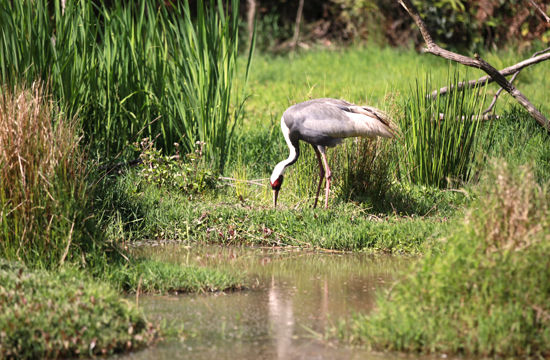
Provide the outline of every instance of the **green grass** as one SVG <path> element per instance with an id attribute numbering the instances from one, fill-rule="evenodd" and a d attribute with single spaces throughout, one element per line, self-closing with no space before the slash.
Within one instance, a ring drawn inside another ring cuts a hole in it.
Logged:
<path id="1" fill-rule="evenodd" d="M 109 286 L 99 283 L 81 272 L 74 269 L 66 268 L 55 274 L 41 270 L 31 270 L 18 263 L 6 261 L 0 258 L 0 306 L 2 310 L 0 317 L 0 357 L 21 359 L 83 357 L 105 355 L 142 348 L 154 342 L 158 337 L 158 329 L 146 320 L 142 313 L 130 303 L 120 298 L 119 294 Z"/>
<path id="2" fill-rule="evenodd" d="M 234 84 L 238 53 L 238 1 L 232 1 L 225 10 L 221 1 L 197 1 L 195 9 L 190 9 L 188 2 L 176 2 L 172 5 L 150 1 L 135 2 L 79 1 L 67 2 L 64 10 L 60 4 L 41 0 L 35 3 L 1 0 L 0 6 L 0 83 L 13 85 L 32 82 L 40 79 L 49 84 L 52 94 L 70 117 L 78 113 L 88 144 L 103 157 L 123 153 L 130 157 L 129 145 L 145 136 L 152 137 L 165 151 L 173 151 L 175 142 L 180 143 L 186 152 L 192 152 L 197 140 L 206 143 L 206 155 L 214 170 L 223 170 L 236 123 L 240 120 L 243 98 Z M 246 74 L 251 58 L 246 58 L 245 65 L 242 88 L 246 83 Z"/>
<path id="3" fill-rule="evenodd" d="M 547 357 L 550 353 L 550 323 L 548 298 L 550 294 L 550 257 L 548 196 L 547 187 L 537 184 L 533 172 L 526 167 L 512 168 L 501 160 L 482 186 L 479 200 L 474 203 L 464 221 L 450 232 L 443 252 L 432 252 L 419 261 L 388 293 L 380 294 L 376 311 L 371 315 L 358 315 L 354 320 L 340 328 L 340 335 L 351 341 L 366 343 L 372 348 L 405 351 L 458 353 L 487 356 L 522 356 Z"/>
<path id="4" fill-rule="evenodd" d="M 389 111 L 393 101 L 401 102 L 411 95 L 411 89 L 416 79 L 423 79 L 427 73 L 431 75 L 434 89 L 446 85 L 449 68 L 449 61 L 427 54 L 420 54 L 413 50 L 373 47 L 366 46 L 334 50 L 314 50 L 302 53 L 277 56 L 259 54 L 255 57 L 249 80 L 249 87 L 254 90 L 246 105 L 245 127 L 252 126 L 252 128 L 277 126 L 283 111 L 292 104 L 312 98 L 325 97 L 343 98 L 352 102 L 368 104 Z M 542 63 L 523 70 L 514 84 L 544 113 L 550 112 L 550 107 L 547 102 L 547 92 L 538 80 L 550 77 L 550 69 Z M 480 53 L 480 55 L 499 69 L 513 64 L 530 55 L 530 51 L 522 54 L 511 48 L 503 51 Z M 460 76 L 473 79 L 486 74 L 478 70 L 459 66 Z M 497 104 L 496 113 L 502 113 L 510 104 L 515 103 L 505 91 Z M 496 89 L 496 85 L 491 84 L 487 93 L 489 102 Z"/>
<path id="5" fill-rule="evenodd" d="M 145 293 L 178 293 L 201 292 L 212 292 L 238 290 L 244 288 L 244 279 L 234 272 L 189 265 L 185 266 L 151 260 L 145 258 L 135 260 L 126 265 L 112 265 L 107 268 L 105 279 L 116 287 L 125 291 L 134 293 L 138 292 Z"/>
<path id="6" fill-rule="evenodd" d="M 106 197 L 101 201 L 112 206 L 108 211 L 112 221 L 106 224 L 106 229 L 114 241 L 127 242 L 138 240 L 178 240 L 189 244 L 204 243 L 263 245 L 287 245 L 344 250 L 356 250 L 400 252 L 419 252 L 424 244 L 445 228 L 450 216 L 468 200 L 466 195 L 456 192 L 442 192 L 436 189 L 417 187 L 408 188 L 398 187 L 387 193 L 386 197 L 375 202 L 336 202 L 330 210 L 311 209 L 312 203 L 302 204 L 295 210 L 286 200 L 279 209 L 272 209 L 269 197 L 262 196 L 263 189 L 256 200 L 251 197 L 241 203 L 232 187 L 202 194 L 188 195 L 176 189 L 162 188 L 139 181 L 138 172 L 131 172 L 113 180 L 104 193 Z"/>
<path id="7" fill-rule="evenodd" d="M 451 187 L 455 184 L 467 182 L 475 170 L 476 162 L 483 161 L 489 145 L 492 141 L 493 130 L 492 121 L 485 124 L 474 118 L 481 118 L 485 96 L 485 91 L 477 87 L 473 89 L 459 92 L 455 91 L 445 95 L 439 95 L 435 98 L 425 96 L 433 89 L 432 80 L 428 77 L 422 82 L 418 80 L 413 89 L 413 96 L 406 102 L 404 115 L 401 121 L 401 125 L 404 141 L 403 148 L 400 152 L 400 171 L 403 177 L 415 183 L 432 185 L 439 187 Z M 449 88 L 454 87 L 461 81 L 457 75 L 455 67 L 455 75 L 449 74 Z"/>

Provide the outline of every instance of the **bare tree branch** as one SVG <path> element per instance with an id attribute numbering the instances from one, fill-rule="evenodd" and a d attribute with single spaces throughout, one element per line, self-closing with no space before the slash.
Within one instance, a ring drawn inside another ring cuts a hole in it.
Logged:
<path id="1" fill-rule="evenodd" d="M 533 0 L 529 0 L 529 1 L 534 8 L 543 16 L 546 22 L 550 23 L 550 18 L 542 8 Z"/>
<path id="2" fill-rule="evenodd" d="M 504 76 L 508 76 L 513 74 L 523 69 L 524 68 L 541 62 L 550 59 L 550 53 L 545 53 L 550 50 L 550 47 L 537 53 L 538 55 L 522 61 L 514 65 L 505 68 L 499 71 Z M 476 80 L 472 80 L 465 82 L 461 82 L 457 84 L 456 88 L 460 90 L 464 88 L 472 88 L 479 85 L 483 86 L 488 84 L 494 81 L 490 76 L 483 76 Z M 451 88 L 443 87 L 438 90 L 434 90 L 431 94 L 432 97 L 436 97 L 438 94 L 444 94 L 455 89 L 453 85 Z"/>
<path id="3" fill-rule="evenodd" d="M 495 95 L 494 96 L 491 103 L 487 109 L 483 112 L 484 115 L 492 111 L 499 97 L 503 90 L 503 88 L 499 88 Z M 531 57 L 532 58 L 533 58 L 539 55 L 547 52 L 550 51 L 550 47 L 546 49 L 542 50 L 534 53 Z M 521 70 L 522 69 L 520 69 L 515 72 L 510 80 L 510 84 L 511 82 L 512 84 L 519 74 Z M 502 70 L 501 73 L 502 75 Z"/>
<path id="4" fill-rule="evenodd" d="M 296 19 L 293 38 L 292 40 L 291 47 L 294 48 L 297 46 L 299 37 L 300 28 L 303 10 L 304 0 L 300 0 L 299 2 Z"/>
<path id="5" fill-rule="evenodd" d="M 257 5 L 255 0 L 247 0 L 247 20 L 248 42 L 248 46 L 249 50 L 252 44 L 254 29 L 254 23 Z"/>
<path id="6" fill-rule="evenodd" d="M 485 72 L 524 107 L 539 124 L 550 132 L 550 125 L 548 119 L 515 87 L 496 69 L 484 60 L 476 53 L 475 59 L 444 49 L 437 45 L 433 40 L 418 12 L 410 0 L 397 0 L 405 9 L 413 19 L 418 27 L 426 43 L 427 47 L 426 51 L 435 55 L 460 63 L 464 65 L 481 69 Z"/>

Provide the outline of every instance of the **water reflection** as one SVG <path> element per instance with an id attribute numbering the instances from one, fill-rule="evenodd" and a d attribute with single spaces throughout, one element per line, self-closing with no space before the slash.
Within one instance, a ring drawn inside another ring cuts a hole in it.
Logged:
<path id="1" fill-rule="evenodd" d="M 292 302 L 292 298 L 283 294 L 276 284 L 274 275 L 272 276 L 271 283 L 268 290 L 268 303 L 267 301 L 269 323 L 272 331 L 272 336 L 277 346 L 275 346 L 278 359 L 287 359 L 289 355 L 287 352 L 290 347 L 294 331 L 294 327 L 295 323 L 294 318 Z"/>
<path id="2" fill-rule="evenodd" d="M 374 304 L 374 290 L 389 283 L 397 270 L 407 265 L 408 260 L 388 257 L 374 257 L 363 254 L 350 254 L 342 255 L 298 252 L 282 252 L 253 249 L 242 249 L 208 248 L 198 255 L 188 256 L 194 249 L 172 249 L 158 249 L 148 255 L 168 261 L 183 262 L 191 258 L 202 262 L 207 258 L 210 266 L 230 266 L 247 272 L 249 279 L 259 285 L 249 290 L 225 294 L 166 296 L 148 296 L 140 298 L 140 303 L 152 320 L 165 319 L 184 326 L 187 337 L 182 341 L 174 341 L 127 356 L 142 359 L 150 358 L 163 359 L 182 358 L 205 359 L 225 358 L 232 359 L 321 359 L 387 358 L 387 355 L 377 355 L 328 343 L 315 334 L 323 334 L 326 328 L 341 318 L 348 316 L 355 311 L 368 312 Z"/>

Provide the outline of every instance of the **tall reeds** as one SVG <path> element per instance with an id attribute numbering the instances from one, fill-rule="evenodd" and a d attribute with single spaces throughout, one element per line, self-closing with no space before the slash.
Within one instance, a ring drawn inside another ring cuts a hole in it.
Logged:
<path id="1" fill-rule="evenodd" d="M 168 5 L 164 2 L 149 0 L 137 2 L 109 2 L 67 1 L 64 8 L 61 3 L 44 0 L 15 2 L 0 0 L 0 79 L 2 83 L 17 84 L 22 78 L 29 83 L 38 78 L 49 81 L 53 97 L 62 101 L 64 111 L 70 116 L 78 113 L 87 139 L 101 155 L 111 155 L 130 150 L 130 144 L 144 137 L 156 139 L 157 145 L 171 152 L 175 142 L 181 143 L 184 151 L 193 151 L 196 141 L 206 142 L 206 155 L 214 169 L 223 170 L 235 125 L 241 117 L 244 98 L 236 95 L 235 83 L 238 49 L 238 0 L 232 0 L 224 6 L 220 0 L 198 0 L 195 13 L 187 1 Z M 245 78 L 251 61 L 250 55 L 247 60 Z"/>
<path id="2" fill-rule="evenodd" d="M 79 146 L 76 123 L 65 119 L 57 110 L 40 84 L 35 82 L 30 88 L 20 87 L 13 91 L 4 87 L 0 89 L 0 252 L 7 258 L 22 260 L 27 263 L 48 266 L 59 264 L 81 254 L 77 249 L 84 250 L 82 239 L 86 222 L 86 195 L 88 186 L 85 180 L 85 168 Z"/>
<path id="3" fill-rule="evenodd" d="M 404 144 L 400 159 L 400 170 L 403 177 L 407 178 L 414 183 L 444 187 L 456 181 L 467 181 L 471 177 L 473 169 L 472 165 L 479 156 L 482 143 L 488 144 L 491 140 L 491 133 L 483 131 L 483 127 L 480 120 L 485 97 L 483 91 L 479 88 L 462 91 L 454 91 L 446 95 L 439 95 L 435 98 L 426 96 L 432 88 L 430 80 L 427 76 L 424 84 L 417 82 L 410 98 L 405 107 L 405 114 L 401 126 L 404 136 Z M 450 86 L 459 82 L 459 76 L 457 72 L 447 79 Z"/>

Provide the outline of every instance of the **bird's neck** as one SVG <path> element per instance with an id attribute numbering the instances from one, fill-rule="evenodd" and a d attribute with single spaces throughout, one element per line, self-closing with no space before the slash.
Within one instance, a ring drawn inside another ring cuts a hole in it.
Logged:
<path id="1" fill-rule="evenodd" d="M 288 158 L 278 163 L 275 167 L 271 177 L 272 182 L 284 173 L 285 169 L 296 162 L 299 156 L 299 146 L 298 141 L 294 142 L 290 139 L 290 133 L 289 129 L 284 122 L 284 117 L 281 120 L 281 126 L 284 138 L 286 143 L 289 148 L 290 153 Z"/>

